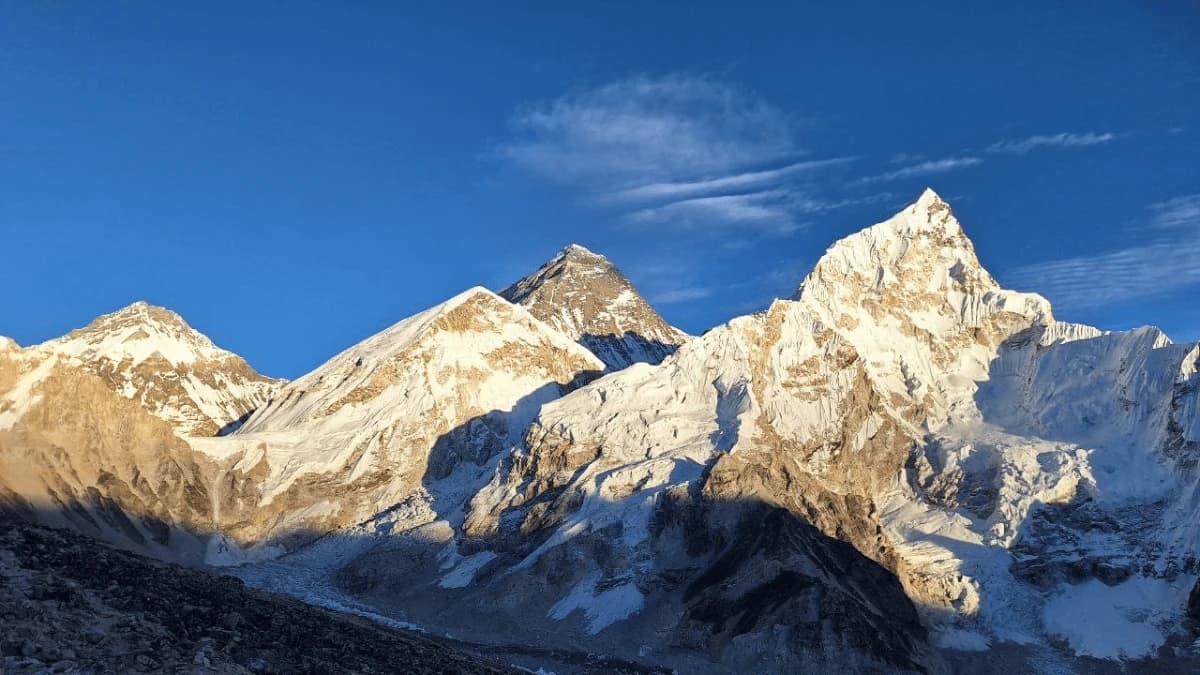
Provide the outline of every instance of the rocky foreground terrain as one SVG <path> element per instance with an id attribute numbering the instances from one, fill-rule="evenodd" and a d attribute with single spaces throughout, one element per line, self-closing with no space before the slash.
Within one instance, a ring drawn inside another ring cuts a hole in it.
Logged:
<path id="1" fill-rule="evenodd" d="M 470 655 L 436 639 L 391 630 L 371 622 L 317 608 L 292 599 L 247 588 L 239 579 L 157 562 L 108 547 L 66 531 L 0 521 L 0 619 L 4 628 L 0 641 L 0 673 L 382 673 L 514 673 L 520 671 Z"/>

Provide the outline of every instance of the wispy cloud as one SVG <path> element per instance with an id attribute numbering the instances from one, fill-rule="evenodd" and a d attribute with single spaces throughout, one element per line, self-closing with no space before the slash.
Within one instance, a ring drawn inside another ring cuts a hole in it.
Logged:
<path id="1" fill-rule="evenodd" d="M 790 118 L 777 108 L 726 83 L 705 77 L 674 75 L 658 78 L 636 77 L 569 94 L 550 102 L 528 106 L 516 114 L 514 125 L 517 136 L 499 148 L 502 155 L 520 165 L 556 180 L 587 180 L 611 184 L 638 183 L 651 177 L 669 181 L 686 174 L 722 174 L 752 165 L 794 157 L 800 153 Z"/>
<path id="2" fill-rule="evenodd" d="M 706 275 L 694 263 L 678 258 L 667 261 L 657 258 L 646 258 L 640 261 L 634 261 L 627 268 L 630 277 L 648 300 L 656 306 L 678 304 L 697 301 L 715 294 L 716 290 L 705 282 Z"/>
<path id="3" fill-rule="evenodd" d="M 737 190 L 750 189 L 766 185 L 776 184 L 785 179 L 806 172 L 843 165 L 854 160 L 850 157 L 842 157 L 793 163 L 777 169 L 747 172 L 703 180 L 684 182 L 665 182 L 653 183 L 620 190 L 611 194 L 609 198 L 615 201 L 634 201 L 647 199 L 680 198 Z"/>
<path id="4" fill-rule="evenodd" d="M 1200 193 L 1173 198 L 1169 200 L 1151 205 L 1148 209 L 1154 214 L 1150 224 L 1157 229 L 1200 228 Z"/>
<path id="5" fill-rule="evenodd" d="M 883 192 L 862 197 L 831 200 L 813 196 L 807 196 L 793 189 L 781 188 L 754 192 L 687 198 L 638 209 L 627 214 L 626 221 L 636 224 L 657 224 L 668 223 L 683 229 L 702 227 L 713 229 L 723 226 L 730 228 L 751 225 L 758 231 L 786 234 L 798 229 L 797 217 L 831 211 L 848 206 L 885 201 L 894 197 L 891 193 Z M 744 240 L 734 240 L 732 249 L 745 248 Z"/>
<path id="6" fill-rule="evenodd" d="M 770 190 L 756 193 L 707 196 L 684 199 L 653 207 L 643 208 L 628 214 L 627 220 L 638 223 L 670 223 L 683 227 L 707 226 L 713 223 L 741 224 L 754 223 L 765 229 L 771 229 L 784 233 L 796 229 L 795 220 L 786 205 L 787 191 Z"/>
<path id="7" fill-rule="evenodd" d="M 1012 140 L 997 142 L 988 147 L 987 151 L 993 153 L 1003 153 L 1023 155 L 1041 147 L 1064 148 L 1092 146 L 1109 142 L 1117 138 L 1116 134 L 1108 132 L 1102 133 L 1092 133 L 1060 133 L 1052 135 L 1036 135 L 1020 140 Z"/>
<path id="8" fill-rule="evenodd" d="M 852 162 L 846 157 L 800 161 L 805 152 L 799 145 L 791 116 L 760 98 L 726 82 L 708 77 L 676 74 L 663 77 L 635 77 L 568 94 L 554 100 L 523 107 L 514 118 L 512 138 L 498 146 L 496 154 L 525 170 L 580 191 L 594 206 L 623 210 L 627 221 L 693 228 L 742 226 L 770 233 L 787 233 L 799 227 L 800 208 L 817 193 L 811 182 L 816 174 Z"/>
<path id="9" fill-rule="evenodd" d="M 968 156 L 966 157 L 956 157 L 925 161 L 884 173 L 859 179 L 857 182 L 863 184 L 892 181 L 902 179 L 943 173 L 979 165 L 983 160 L 977 157 Z"/>
<path id="10" fill-rule="evenodd" d="M 1200 265 L 1195 264 L 1200 257 L 1200 194 L 1192 194 L 1150 205 L 1148 219 L 1138 230 L 1139 235 L 1153 236 L 1147 243 L 1090 256 L 1081 256 L 1044 262 L 1015 269 L 1005 279 L 1016 287 L 1034 289 L 1044 293 L 1056 304 L 1070 308 L 1084 308 L 1166 294 L 1200 284 Z"/>
<path id="11" fill-rule="evenodd" d="M 913 164 L 924 160 L 926 156 L 918 154 L 912 154 L 901 152 L 893 155 L 888 161 L 889 164 Z"/>
<path id="12" fill-rule="evenodd" d="M 711 288 L 703 287 L 685 287 L 661 292 L 652 296 L 650 302 L 657 305 L 662 305 L 675 304 L 703 299 L 711 296 L 713 292 Z"/>

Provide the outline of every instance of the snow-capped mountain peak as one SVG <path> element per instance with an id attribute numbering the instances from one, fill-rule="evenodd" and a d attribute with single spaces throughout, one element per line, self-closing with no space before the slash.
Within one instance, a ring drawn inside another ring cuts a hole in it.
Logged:
<path id="1" fill-rule="evenodd" d="M 176 312 L 142 301 L 138 301 L 114 312 L 98 317 L 87 326 L 73 331 L 66 336 L 49 341 L 40 346 L 54 351 L 87 360 L 102 358 L 117 362 L 128 360 L 135 366 L 152 357 L 160 357 L 173 366 L 198 362 L 223 359 L 235 355 L 217 347 L 211 340 L 191 327 Z"/>
<path id="2" fill-rule="evenodd" d="M 217 346 L 206 336 L 193 328 L 178 314 L 165 308 L 138 301 L 117 311 L 100 316 L 86 326 L 32 348 L 33 353 L 64 356 L 72 363 L 100 377 L 111 388 L 124 397 L 137 400 L 153 414 L 168 421 L 183 435 L 214 435 L 267 400 L 277 381 L 258 374 L 239 356 Z"/>
<path id="3" fill-rule="evenodd" d="M 577 244 L 571 244 L 532 274 L 500 292 L 501 296 L 528 309 L 535 316 L 584 345 L 604 361 L 609 370 L 618 370 L 636 362 L 658 363 L 689 336 L 666 323 L 610 260 Z"/>
<path id="4" fill-rule="evenodd" d="M 261 472 L 253 484 L 255 509 L 278 514 L 279 519 L 246 519 L 252 526 L 235 534 L 257 542 L 303 524 L 318 532 L 363 521 L 396 504 L 438 492 L 439 481 L 472 480 L 484 464 L 515 445 L 540 407 L 603 370 L 603 365 L 591 352 L 514 304 L 478 286 L 405 319 L 344 350 L 308 374 L 282 387 L 272 401 L 257 411 L 231 436 L 193 441 L 193 447 L 217 457 L 232 457 L 244 468 Z M 423 506 L 422 517 L 438 517 Z M 306 508 L 315 502 L 325 502 L 321 509 Z"/>

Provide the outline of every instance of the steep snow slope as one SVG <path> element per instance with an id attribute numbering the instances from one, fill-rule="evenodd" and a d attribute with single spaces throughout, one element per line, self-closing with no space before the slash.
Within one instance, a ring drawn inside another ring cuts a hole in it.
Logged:
<path id="1" fill-rule="evenodd" d="M 1174 345 L 1152 327 L 1112 334 L 1076 330 L 1072 336 L 1039 325 L 1005 342 L 977 394 L 975 416 L 940 430 L 914 457 L 907 477 L 883 500 L 883 522 L 904 555 L 921 574 L 942 584 L 955 614 L 940 617 L 948 633 L 975 632 L 983 640 L 1037 641 L 1046 633 L 1064 638 L 1079 652 L 1104 657 L 1150 657 L 1180 625 L 1194 579 L 1197 542 L 1195 504 L 1191 499 L 1200 434 L 1194 424 L 1200 407 L 1194 394 L 1197 345 Z M 1082 613 L 1098 622 L 1068 625 Z"/>
<path id="2" fill-rule="evenodd" d="M 616 267 L 606 258 L 573 243 L 532 274 L 500 292 L 501 296 L 528 309 L 534 316 L 581 343 L 599 357 L 610 370 L 619 370 L 633 363 L 643 362 L 657 364 L 690 337 L 666 323 Z"/>
<path id="3" fill-rule="evenodd" d="M 247 413 L 268 400 L 279 382 L 255 373 L 241 357 L 217 347 L 207 337 L 196 331 L 174 312 L 141 301 L 115 312 L 99 317 L 86 327 L 33 348 L 43 352 L 52 352 L 72 357 L 85 369 L 99 376 L 120 395 L 137 401 L 151 413 L 169 422 L 183 435 L 210 436 L 235 423 Z"/>
<path id="4" fill-rule="evenodd" d="M 364 520 L 407 500 L 419 500 L 430 519 L 451 498 L 444 493 L 462 490 L 495 455 L 511 447 L 541 405 L 603 370 L 603 364 L 587 350 L 491 292 L 477 287 L 397 324 L 344 351 L 314 371 L 280 389 L 274 400 L 257 411 L 232 436 L 193 440 L 194 447 L 225 463 L 236 501 L 218 494 L 218 519 L 229 524 L 226 532 L 245 542 L 296 534 L 303 538 Z M 231 548 L 214 551 L 213 562 L 238 561 L 236 545 L 225 543 Z"/>

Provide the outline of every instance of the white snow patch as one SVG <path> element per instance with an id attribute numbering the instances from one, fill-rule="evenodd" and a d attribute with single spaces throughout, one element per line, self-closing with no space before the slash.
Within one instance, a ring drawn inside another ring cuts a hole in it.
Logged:
<path id="1" fill-rule="evenodd" d="M 1180 625 L 1183 604 L 1196 577 L 1182 576 L 1172 582 L 1144 577 L 1136 577 L 1116 586 L 1108 586 L 1096 580 L 1069 587 L 1047 603 L 1043 613 L 1043 619 L 1047 632 L 1065 639 L 1078 654 L 1111 659 L 1151 656 L 1164 642 L 1172 627 Z"/>
<path id="2" fill-rule="evenodd" d="M 440 580 L 438 585 L 443 588 L 463 588 L 470 584 L 479 570 L 496 557 L 496 553 L 489 551 L 484 551 L 463 558 L 453 570 L 447 574 Z"/>
<path id="3" fill-rule="evenodd" d="M 565 596 L 550 609 L 547 616 L 556 620 L 564 620 L 577 609 L 583 611 L 587 621 L 589 634 L 596 634 L 613 623 L 625 619 L 639 611 L 643 607 L 644 598 L 633 583 L 626 583 L 609 588 L 597 593 L 597 585 L 600 580 L 599 572 L 594 572 L 583 579 Z"/>

